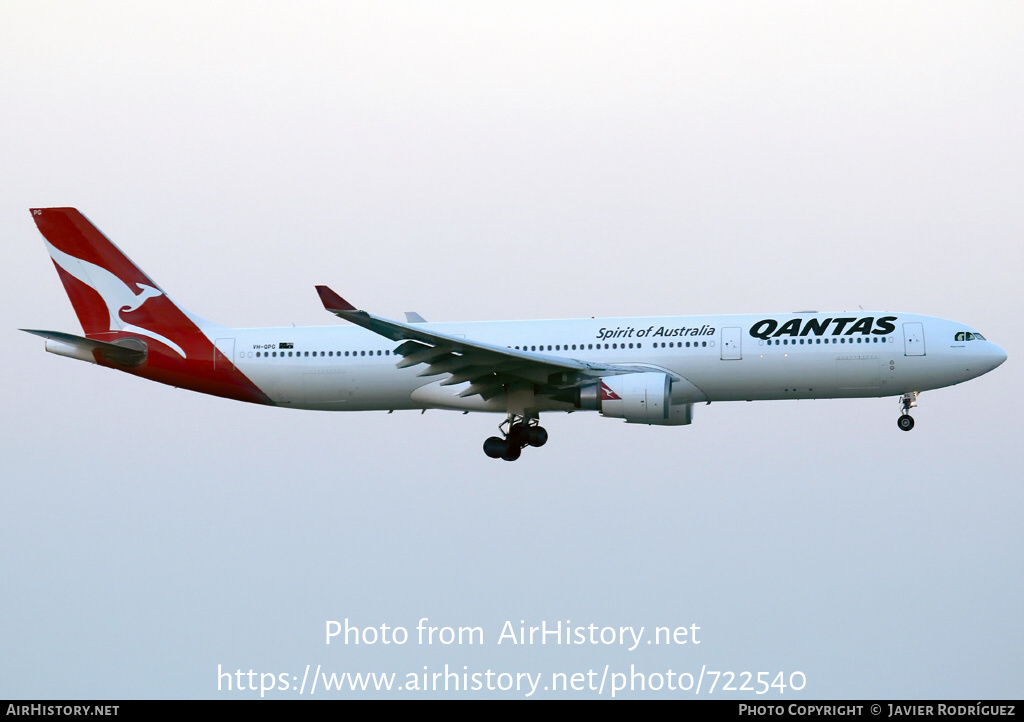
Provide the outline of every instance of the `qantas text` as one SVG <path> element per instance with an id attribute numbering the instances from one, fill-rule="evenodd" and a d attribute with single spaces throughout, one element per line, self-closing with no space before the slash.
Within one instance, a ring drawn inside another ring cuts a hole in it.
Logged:
<path id="1" fill-rule="evenodd" d="M 837 336 L 842 335 L 865 334 L 887 335 L 895 330 L 896 316 L 885 316 L 880 318 L 868 317 L 813 318 L 809 319 L 793 318 L 780 325 L 779 321 L 772 319 L 765 319 L 753 324 L 749 330 L 751 336 L 762 339 L 781 336 L 797 337 L 812 334 L 816 336 L 829 335 Z"/>

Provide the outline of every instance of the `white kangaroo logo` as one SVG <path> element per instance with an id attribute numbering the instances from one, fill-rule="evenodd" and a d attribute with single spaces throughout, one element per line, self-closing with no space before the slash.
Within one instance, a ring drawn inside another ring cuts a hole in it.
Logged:
<path id="1" fill-rule="evenodd" d="M 46 244 L 52 258 L 65 272 L 94 289 L 99 293 L 107 307 L 109 318 L 109 330 L 114 331 L 124 331 L 149 337 L 166 345 L 178 353 L 183 358 L 187 358 L 184 350 L 170 339 L 144 328 L 125 323 L 119 313 L 137 310 L 150 298 L 163 295 L 161 290 L 146 284 L 135 283 L 140 290 L 137 294 L 127 284 L 114 274 L 98 265 L 76 258 L 58 249 L 47 240 Z"/>
<path id="2" fill-rule="evenodd" d="M 119 309 L 120 312 L 131 312 L 136 310 L 140 307 L 150 298 L 164 294 L 158 289 L 146 284 L 136 283 L 135 285 L 142 290 L 135 298 L 136 302 L 133 306 L 124 306 Z"/>

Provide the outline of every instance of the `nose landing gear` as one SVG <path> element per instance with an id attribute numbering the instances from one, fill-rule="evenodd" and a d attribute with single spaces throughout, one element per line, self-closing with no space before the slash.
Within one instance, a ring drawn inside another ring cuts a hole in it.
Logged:
<path id="1" fill-rule="evenodd" d="M 916 400 L 917 392 L 907 392 L 901 398 L 901 415 L 898 420 L 898 427 L 903 431 L 909 431 L 914 428 L 915 423 L 913 418 L 909 413 L 909 409 L 913 408 L 917 406 Z"/>
<path id="2" fill-rule="evenodd" d="M 502 437 L 493 436 L 488 438 L 484 443 L 483 448 L 486 455 L 492 458 L 500 458 L 510 462 L 519 458 L 523 449 L 527 446 L 539 447 L 544 445 L 547 441 L 548 437 L 547 431 L 539 425 L 539 419 L 535 417 L 527 417 L 515 414 L 509 414 L 508 418 L 498 427 Z"/>

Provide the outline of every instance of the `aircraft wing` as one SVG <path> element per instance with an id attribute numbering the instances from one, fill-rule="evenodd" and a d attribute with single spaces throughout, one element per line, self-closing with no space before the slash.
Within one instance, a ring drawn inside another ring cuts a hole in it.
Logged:
<path id="1" fill-rule="evenodd" d="M 479 394 L 485 401 L 503 393 L 507 384 L 527 382 L 541 387 L 539 392 L 554 395 L 559 391 L 576 387 L 600 377 L 632 373 L 647 370 L 628 366 L 592 363 L 559 356 L 552 356 L 502 347 L 431 331 L 419 324 L 415 326 L 379 317 L 357 309 L 326 286 L 318 285 L 317 290 L 326 309 L 343 319 L 367 329 L 393 341 L 404 341 L 393 351 L 403 358 L 395 366 L 402 368 L 425 364 L 420 376 L 451 374 L 441 385 L 454 385 L 470 381 L 470 386 L 458 395 L 463 397 Z"/>

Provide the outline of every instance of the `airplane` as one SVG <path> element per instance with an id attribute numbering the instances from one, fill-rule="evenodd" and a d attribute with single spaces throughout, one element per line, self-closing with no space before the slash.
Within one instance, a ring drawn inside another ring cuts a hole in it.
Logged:
<path id="1" fill-rule="evenodd" d="M 46 351 L 178 387 L 241 401 L 292 408 L 341 411 L 442 409 L 504 414 L 498 434 L 483 442 L 485 455 L 514 462 L 525 448 L 544 446 L 549 436 L 539 422 L 540 413 L 590 411 L 628 423 L 664 426 L 690 425 L 695 405 L 721 401 L 886 397 L 900 397 L 899 429 L 907 432 L 915 426 L 911 413 L 920 392 L 960 383 L 992 371 L 1007 359 L 1006 352 L 970 326 L 941 318 L 890 312 L 791 313 L 446 323 L 429 323 L 412 311 L 404 324 L 360 310 L 325 285 L 315 286 L 324 308 L 351 325 L 295 328 L 232 328 L 206 321 L 179 306 L 76 209 L 65 207 L 30 209 L 85 334 L 22 329 L 45 339 Z"/>

